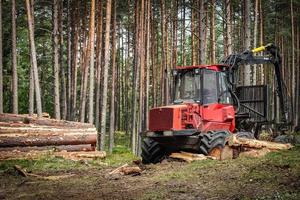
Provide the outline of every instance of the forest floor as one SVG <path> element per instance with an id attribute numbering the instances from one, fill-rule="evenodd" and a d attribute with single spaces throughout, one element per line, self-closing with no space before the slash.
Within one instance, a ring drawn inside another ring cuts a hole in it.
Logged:
<path id="1" fill-rule="evenodd" d="M 300 199 L 300 147 L 298 146 L 290 150 L 270 153 L 264 157 L 258 158 L 241 158 L 223 161 L 210 160 L 196 161 L 192 163 L 188 163 L 172 160 L 166 160 L 159 164 L 145 166 L 144 170 L 141 174 L 136 176 L 124 175 L 109 175 L 110 172 L 125 163 L 129 163 L 137 158 L 121 148 L 103 160 L 98 160 L 86 162 L 70 161 L 45 155 L 36 160 L 12 160 L 0 161 L 0 199 L 182 199 L 186 200 L 193 199 Z M 43 176 L 50 176 L 69 175 L 61 178 L 51 180 L 47 180 L 36 177 L 24 177 L 18 174 L 13 166 L 18 165 L 29 172 Z"/>

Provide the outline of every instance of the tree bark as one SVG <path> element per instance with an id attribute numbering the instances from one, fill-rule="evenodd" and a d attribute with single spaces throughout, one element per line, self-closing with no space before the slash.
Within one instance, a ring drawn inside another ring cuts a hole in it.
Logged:
<path id="1" fill-rule="evenodd" d="M 211 3 L 211 10 L 210 15 L 211 13 L 210 20 L 210 35 L 211 53 L 210 51 L 211 58 L 210 60 L 211 64 L 215 64 L 216 62 L 216 44 L 215 27 L 215 0 L 212 0 Z"/>
<path id="2" fill-rule="evenodd" d="M 206 62 L 206 9 L 205 2 L 206 1 L 202 0 L 200 1 L 199 2 L 200 6 L 199 23 L 200 41 L 199 40 L 200 46 L 200 51 L 199 56 L 200 54 L 199 63 L 200 64 L 205 64 Z"/>
<path id="3" fill-rule="evenodd" d="M 89 115 L 88 119 L 89 123 L 94 123 L 94 84 L 95 80 L 94 75 L 94 47 L 95 29 L 95 0 L 91 0 L 90 27 L 90 42 L 89 46 L 90 52 L 90 78 L 89 97 Z"/>
<path id="4" fill-rule="evenodd" d="M 28 146 L 39 146 L 60 145 L 70 145 L 91 144 L 96 144 L 96 134 L 95 132 L 92 134 L 87 134 L 83 133 L 79 134 L 63 134 L 59 135 L 55 134 L 40 135 L 36 136 L 26 136 L 28 135 L 23 136 L 19 135 L 15 136 L 7 136 L 9 135 L 4 136 L 0 135 L 0 147 L 13 147 L 17 146 L 21 147 Z"/>
<path id="5" fill-rule="evenodd" d="M 32 59 L 30 55 L 30 60 L 31 66 L 30 71 L 30 75 L 29 92 L 29 114 L 32 115 L 33 115 L 34 111 L 34 85 L 33 68 Z M 34 28 L 34 0 L 31 0 L 31 6 L 32 20 L 33 30 Z M 28 38 L 29 40 L 31 39 L 29 38 Z M 29 47 L 30 49 L 30 44 Z M 34 33 L 34 30 L 33 31 Z"/>
<path id="6" fill-rule="evenodd" d="M 12 55 L 12 104 L 13 108 L 12 112 L 16 114 L 18 113 L 18 83 L 17 64 L 17 60 L 16 41 L 16 5 L 15 0 L 13 0 L 11 1 L 12 5 L 12 11 L 11 9 L 12 15 Z"/>
<path id="7" fill-rule="evenodd" d="M 110 34 L 111 11 L 111 0 L 107 0 L 106 11 L 106 16 L 105 35 L 105 39 L 104 56 L 104 60 L 103 79 L 103 98 L 101 104 L 101 126 L 100 124 L 101 130 L 100 128 L 101 139 L 102 140 L 98 141 L 98 147 L 97 145 L 98 150 L 104 150 L 105 146 L 106 125 L 106 110 L 107 106 L 108 82 L 108 70 L 110 58 L 109 54 Z"/>
<path id="8" fill-rule="evenodd" d="M 39 79 L 38 74 L 38 70 L 36 57 L 36 53 L 34 37 L 34 32 L 31 9 L 30 2 L 30 0 L 26 0 L 26 5 L 28 22 L 29 32 L 30 44 L 30 48 L 32 63 L 33 75 L 35 91 L 37 113 L 40 118 L 42 115 L 42 110 L 41 97 Z"/>
<path id="9" fill-rule="evenodd" d="M 244 49 L 247 50 L 251 48 L 251 34 L 250 17 L 251 16 L 250 9 L 251 1 L 249 0 L 244 0 L 245 4 L 244 7 L 244 26 L 245 24 L 244 31 L 245 36 L 244 45 Z M 251 85 L 251 66 L 249 65 L 245 65 L 244 68 L 244 85 Z"/>
<path id="10" fill-rule="evenodd" d="M 60 88 L 59 79 L 59 72 L 60 68 L 59 57 L 59 42 L 58 23 L 58 10 L 59 4 L 58 0 L 53 0 L 53 60 L 53 66 L 54 84 L 54 116 L 56 119 L 60 119 L 60 91 L 59 86 Z"/>
<path id="11" fill-rule="evenodd" d="M 96 91 L 95 110 L 95 124 L 97 129 L 99 129 L 100 117 L 100 100 L 101 82 L 101 78 L 102 60 L 102 37 L 103 33 L 102 20 L 102 0 L 98 0 L 98 18 L 97 35 L 97 39 L 96 60 L 97 75 L 96 80 Z"/>
<path id="12" fill-rule="evenodd" d="M 111 154 L 114 146 L 114 142 L 115 122 L 115 87 L 116 81 L 115 83 L 116 73 L 116 52 L 117 48 L 116 43 L 117 38 L 116 21 L 116 1 L 114 1 L 113 4 L 113 18 L 112 35 L 112 61 L 111 68 L 112 72 L 111 79 L 111 92 L 110 111 L 110 118 L 109 137 L 109 151 Z"/>
<path id="13" fill-rule="evenodd" d="M 253 42 L 253 46 L 255 49 L 258 45 L 257 46 L 258 30 L 258 20 L 259 16 L 258 7 L 259 0 L 255 0 L 255 7 L 254 16 L 255 14 L 254 19 L 254 25 Z M 257 77 L 257 72 L 256 74 L 257 69 L 257 65 L 254 65 L 253 70 L 252 84 L 255 85 L 256 85 L 257 79 L 256 81 Z"/>
<path id="14" fill-rule="evenodd" d="M 231 15 L 232 17 L 231 4 L 231 0 L 226 0 L 226 31 L 227 47 L 227 55 L 233 54 L 232 53 L 232 19 Z"/>
<path id="15" fill-rule="evenodd" d="M 0 0 L 0 114 L 4 113 L 3 112 L 3 52 L 2 47 L 3 49 L 2 40 L 2 0 Z"/>
<path id="16" fill-rule="evenodd" d="M 67 119 L 69 120 L 73 119 L 71 117 L 72 108 L 71 110 L 72 102 L 71 104 L 72 96 L 72 78 L 71 80 L 72 74 L 72 37 L 71 32 L 72 32 L 71 13 L 71 0 L 67 0 L 67 41 L 67 87 L 67 98 L 66 102 L 67 106 Z"/>
<path id="17" fill-rule="evenodd" d="M 296 82 L 297 82 L 296 78 L 295 61 L 295 34 L 294 25 L 295 27 L 294 20 L 294 13 L 293 4 L 293 0 L 290 1 L 291 20 L 291 43 L 292 49 L 291 47 L 292 60 L 291 62 L 292 66 L 291 70 L 292 88 L 291 87 L 292 105 L 295 105 L 296 105 Z M 293 121 L 294 127 L 297 123 L 296 118 L 294 118 Z M 297 113 L 297 110 L 295 110 L 296 107 L 294 106 L 294 108 L 293 112 L 296 113 Z"/>

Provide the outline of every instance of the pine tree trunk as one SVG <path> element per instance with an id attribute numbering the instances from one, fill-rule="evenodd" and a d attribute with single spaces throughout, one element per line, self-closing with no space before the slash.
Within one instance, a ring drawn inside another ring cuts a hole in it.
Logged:
<path id="1" fill-rule="evenodd" d="M 95 125 L 97 129 L 99 129 L 100 117 L 100 99 L 101 81 L 101 75 L 102 57 L 102 36 L 103 32 L 102 21 L 102 0 L 98 0 L 98 14 L 97 36 L 97 40 L 96 59 L 96 66 L 97 70 L 96 83 L 96 89 L 95 108 Z"/>
<path id="2" fill-rule="evenodd" d="M 185 17 L 186 19 L 185 15 L 186 9 L 185 4 L 185 0 L 182 0 L 183 11 L 182 18 L 182 65 L 185 66 L 186 64 L 186 37 L 185 30 L 186 32 L 185 28 L 186 30 L 185 23 Z"/>
<path id="3" fill-rule="evenodd" d="M 59 42 L 58 23 L 58 6 L 59 8 L 58 2 L 59 4 L 58 0 L 53 0 L 53 52 L 54 66 L 53 70 L 54 78 L 54 115 L 55 119 L 60 119 L 60 102 L 59 75 L 60 66 L 59 59 Z"/>
<path id="4" fill-rule="evenodd" d="M 138 74 L 139 76 L 139 71 L 138 69 L 140 61 L 139 56 L 140 56 L 139 51 L 139 5 L 139 1 L 135 1 L 135 36 L 134 41 L 135 45 L 134 50 L 134 63 L 133 74 L 134 72 L 133 80 L 132 105 L 132 118 L 131 137 L 131 149 L 133 153 L 136 153 L 137 141 L 137 126 L 136 128 L 137 122 L 137 94 L 139 79 Z"/>
<path id="5" fill-rule="evenodd" d="M 36 101 L 37 113 L 38 117 L 42 117 L 42 107 L 41 100 L 40 87 L 38 73 L 37 62 L 36 57 L 36 53 L 34 37 L 34 33 L 32 17 L 30 2 L 30 0 L 26 0 L 26 5 L 28 22 L 29 32 L 30 44 L 30 48 L 32 63 L 33 74 L 35 90 Z"/>
<path id="6" fill-rule="evenodd" d="M 110 36 L 110 32 L 111 12 L 111 0 L 107 0 L 106 11 L 106 16 L 105 35 L 105 40 L 104 55 L 104 59 L 103 78 L 103 98 L 101 104 L 101 126 L 100 124 L 101 129 L 100 130 L 101 138 L 100 142 L 98 139 L 98 144 L 97 148 L 103 150 L 104 150 L 105 146 L 106 125 L 106 110 L 107 106 L 108 82 L 108 70 L 110 58 L 109 52 Z"/>
<path id="7" fill-rule="evenodd" d="M 244 45 L 244 49 L 250 49 L 251 47 L 251 35 L 250 16 L 250 9 L 251 1 L 249 0 L 244 0 L 245 4 L 244 5 L 244 32 L 245 36 Z M 244 85 L 251 85 L 251 66 L 249 65 L 245 65 L 244 68 Z"/>
<path id="8" fill-rule="evenodd" d="M 260 37 L 259 42 L 260 40 L 260 46 L 262 46 L 264 41 L 263 40 L 263 33 L 264 35 L 263 26 L 263 17 L 262 4 L 262 0 L 259 0 L 259 17 L 260 21 L 259 19 L 260 27 Z M 264 84 L 264 78 L 265 80 L 264 73 L 264 69 L 263 65 L 260 65 L 260 84 Z"/>
<path id="9" fill-rule="evenodd" d="M 216 46 L 215 29 L 215 0 L 212 0 L 211 3 L 211 10 L 210 15 L 211 13 L 210 20 L 210 36 L 211 50 L 210 54 L 211 52 L 211 57 L 210 62 L 213 64 L 217 63 L 216 62 Z"/>
<path id="10" fill-rule="evenodd" d="M 16 7 L 15 0 L 12 0 L 12 11 L 11 9 L 12 15 L 12 35 L 11 33 L 12 39 L 12 99 L 13 113 L 16 114 L 18 113 L 18 84 L 17 65 L 17 60 L 16 41 Z"/>
<path id="11" fill-rule="evenodd" d="M 259 16 L 258 7 L 259 0 L 255 0 L 255 7 L 254 16 L 255 14 L 254 19 L 254 25 L 253 42 L 253 46 L 255 49 L 258 45 L 257 46 L 258 30 L 258 20 Z M 253 70 L 253 77 L 252 81 L 253 85 L 256 85 L 257 80 L 255 79 L 257 79 L 257 75 L 256 73 L 257 69 L 257 65 L 254 65 Z"/>
<path id="12" fill-rule="evenodd" d="M 81 67 L 81 82 L 80 87 L 81 85 L 80 92 L 80 99 L 79 118 L 80 122 L 84 122 L 85 121 L 86 113 L 86 106 L 87 92 L 88 78 L 89 60 L 90 56 L 89 55 L 90 51 L 88 39 L 90 39 L 85 35 L 87 35 L 86 24 L 86 20 L 88 17 L 88 10 L 87 5 L 88 4 L 84 3 L 84 12 L 82 22 L 82 41 L 83 41 L 81 57 L 80 61 Z"/>
<path id="13" fill-rule="evenodd" d="M 206 1 L 202 0 L 199 2 L 200 6 L 199 22 L 200 42 L 199 40 L 200 46 L 200 51 L 199 56 L 200 56 L 199 60 L 199 64 L 205 64 L 206 62 L 206 15 L 205 2 Z"/>
<path id="14" fill-rule="evenodd" d="M 34 85 L 33 68 L 32 59 L 30 55 L 30 61 L 31 65 L 30 72 L 29 93 L 29 115 L 33 115 L 34 111 Z M 32 26 L 33 24 L 34 25 L 34 4 L 34 0 L 31 0 L 31 5 L 32 21 Z M 33 28 L 34 29 L 34 27 L 35 26 L 33 26 Z M 29 40 L 31 39 L 29 38 L 28 38 Z M 29 47 L 30 49 L 30 44 Z M 33 30 L 33 32 L 35 31 Z"/>
<path id="15" fill-rule="evenodd" d="M 2 40 L 2 0 L 0 0 L 0 114 L 4 113 L 3 112 L 3 52 L 2 47 L 3 49 Z"/>
<path id="16" fill-rule="evenodd" d="M 61 91 L 60 100 L 60 107 L 62 119 L 64 119 L 65 120 L 67 116 L 67 104 L 66 99 L 67 101 L 66 82 L 65 72 L 64 59 L 64 49 L 63 30 L 63 1 L 61 1 L 57 3 L 59 3 L 58 14 L 58 19 L 59 45 L 59 58 L 60 72 L 59 70 L 60 76 L 60 82 L 61 88 L 60 86 Z"/>
<path id="17" fill-rule="evenodd" d="M 227 51 L 227 55 L 233 54 L 232 53 L 232 19 L 231 4 L 231 0 L 226 0 L 226 30 Z"/>
<path id="18" fill-rule="evenodd" d="M 94 47 L 95 29 L 95 0 L 91 0 L 90 22 L 90 42 L 89 46 L 90 52 L 90 78 L 89 97 L 89 115 L 88 119 L 89 123 L 94 123 L 94 84 L 95 80 L 94 75 Z"/>
<path id="19" fill-rule="evenodd" d="M 113 28 L 112 37 L 112 63 L 111 68 L 112 72 L 111 81 L 111 93 L 110 112 L 110 119 L 109 138 L 109 151 L 111 154 L 114 146 L 114 141 L 115 121 L 115 84 L 116 84 L 115 80 L 116 76 L 115 77 L 116 69 L 116 52 L 117 48 L 116 43 L 117 38 L 116 23 L 116 1 L 114 1 L 113 4 L 113 23 L 112 30 Z"/>
<path id="20" fill-rule="evenodd" d="M 74 6 L 73 21 L 72 27 L 73 31 L 72 31 L 74 35 L 73 34 L 72 51 L 72 73 L 71 80 L 72 78 L 71 85 L 71 119 L 74 120 L 75 120 L 76 116 L 77 100 L 77 75 L 78 57 L 79 54 L 78 51 L 79 44 L 78 46 L 79 40 L 79 26 L 80 22 L 79 13 L 80 4 L 78 3 L 81 1 L 77 1 L 76 5 Z"/>
<path id="21" fill-rule="evenodd" d="M 71 112 L 72 112 L 71 108 L 72 102 L 71 104 L 72 94 L 71 96 L 72 91 L 71 86 L 72 88 L 72 82 L 71 78 L 72 74 L 72 37 L 71 33 L 72 29 L 71 16 L 71 8 L 70 1 L 72 0 L 68 0 L 67 3 L 67 43 L 67 87 L 66 85 L 67 89 L 67 119 L 70 120 L 71 120 Z"/>
<path id="22" fill-rule="evenodd" d="M 148 112 L 149 114 L 149 93 L 150 75 L 150 70 L 151 64 L 150 59 L 150 50 L 151 52 L 150 45 L 150 33 L 151 13 L 151 0 L 148 0 L 147 3 L 147 15 L 146 20 L 147 18 L 146 27 L 147 27 L 146 30 L 147 35 L 146 42 L 146 81 L 145 88 L 146 86 L 145 95 L 145 115 L 144 113 L 145 119 L 144 118 L 145 123 L 145 129 L 148 130 L 149 120 L 148 117 L 149 117 Z"/>
<path id="23" fill-rule="evenodd" d="M 293 0 L 290 1 L 291 20 L 291 46 L 292 46 L 291 50 L 292 58 L 291 62 L 292 68 L 291 67 L 292 75 L 291 73 L 292 86 L 291 91 L 292 101 L 292 105 L 296 105 L 296 94 L 295 96 L 296 90 L 296 82 L 297 82 L 296 78 L 295 63 L 295 35 L 294 37 L 295 33 L 294 26 L 295 26 L 294 21 L 294 13 L 293 4 Z M 295 120 L 296 118 L 293 119 L 293 124 L 296 125 L 296 121 Z M 294 112 L 295 114 L 297 110 L 295 110 L 296 107 L 294 106 L 293 114 Z"/>

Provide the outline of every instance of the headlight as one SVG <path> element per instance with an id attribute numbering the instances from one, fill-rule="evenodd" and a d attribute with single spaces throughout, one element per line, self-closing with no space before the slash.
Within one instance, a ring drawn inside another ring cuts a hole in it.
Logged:
<path id="1" fill-rule="evenodd" d="M 173 134 L 173 132 L 171 131 L 164 131 L 163 134 L 165 136 L 172 136 Z"/>
<path id="2" fill-rule="evenodd" d="M 155 135 L 155 133 L 153 132 L 148 132 L 147 131 L 146 136 L 150 137 Z"/>

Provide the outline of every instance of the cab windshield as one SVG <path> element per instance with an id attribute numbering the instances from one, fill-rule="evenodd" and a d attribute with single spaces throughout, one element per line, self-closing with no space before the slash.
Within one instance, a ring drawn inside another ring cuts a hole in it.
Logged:
<path id="1" fill-rule="evenodd" d="M 190 71 L 181 72 L 181 73 L 177 75 L 176 80 L 175 97 L 174 102 L 179 101 L 199 101 L 200 99 L 200 89 L 201 91 L 200 82 L 200 73 L 195 73 L 195 71 L 188 70 Z"/>

